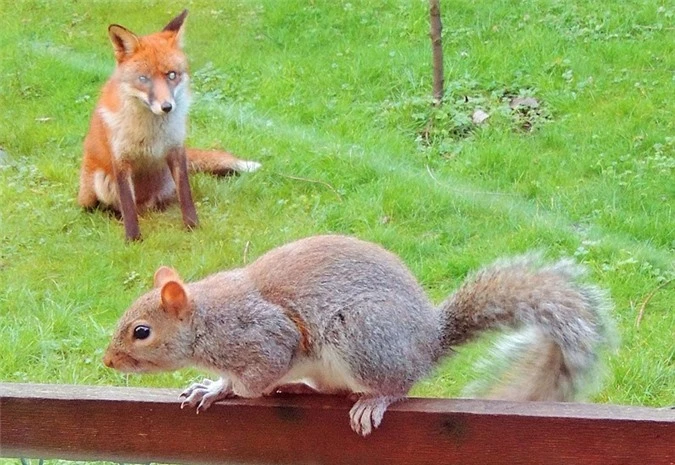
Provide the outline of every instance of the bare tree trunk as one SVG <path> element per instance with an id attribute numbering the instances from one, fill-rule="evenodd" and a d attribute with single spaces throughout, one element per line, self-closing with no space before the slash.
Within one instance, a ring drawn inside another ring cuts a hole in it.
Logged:
<path id="1" fill-rule="evenodd" d="M 434 104 L 437 106 L 441 104 L 443 96 L 444 77 L 443 64 L 442 39 L 442 26 L 440 14 L 440 0 L 429 0 L 430 10 L 430 36 L 432 41 L 433 61 L 433 94 Z"/>

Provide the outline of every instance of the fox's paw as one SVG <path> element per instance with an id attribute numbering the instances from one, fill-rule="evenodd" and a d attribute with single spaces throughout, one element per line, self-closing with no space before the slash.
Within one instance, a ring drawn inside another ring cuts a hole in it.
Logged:
<path id="1" fill-rule="evenodd" d="M 230 382 L 222 378 L 216 381 L 205 379 L 200 383 L 194 383 L 181 393 L 180 397 L 184 398 L 181 404 L 181 410 L 186 405 L 196 408 L 197 413 L 204 411 L 210 407 L 216 401 L 234 397 Z"/>
<path id="2" fill-rule="evenodd" d="M 258 162 L 252 161 L 242 160 L 238 160 L 235 164 L 235 170 L 242 173 L 247 172 L 254 172 L 261 168 L 262 164 Z"/>

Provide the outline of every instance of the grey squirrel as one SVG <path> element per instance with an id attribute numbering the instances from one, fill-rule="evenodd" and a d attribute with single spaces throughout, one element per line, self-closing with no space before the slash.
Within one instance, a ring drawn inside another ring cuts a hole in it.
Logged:
<path id="1" fill-rule="evenodd" d="M 271 250 L 246 267 L 219 272 L 193 283 L 184 283 L 175 270 L 161 266 L 154 275 L 154 289 L 139 298 L 123 315 L 103 359 L 106 366 L 125 372 L 149 372 L 194 366 L 217 373 L 221 379 L 193 384 L 182 393 L 185 404 L 203 411 L 216 401 L 234 396 L 257 397 L 282 392 L 351 393 L 358 398 L 349 413 L 352 429 L 365 437 L 378 427 L 389 404 L 404 398 L 414 383 L 429 374 L 442 357 L 450 354 L 453 347 L 467 342 L 491 329 L 518 329 L 516 353 L 508 356 L 514 363 L 505 377 L 487 396 L 504 399 L 567 401 L 576 399 L 588 381 L 597 376 L 598 350 L 608 339 L 610 324 L 605 314 L 610 302 L 596 287 L 576 282 L 581 268 L 568 259 L 544 267 L 531 256 L 495 263 L 467 279 L 461 287 L 438 307 L 432 305 L 420 285 L 398 257 L 375 244 L 345 236 L 327 235 L 305 238 Z"/>

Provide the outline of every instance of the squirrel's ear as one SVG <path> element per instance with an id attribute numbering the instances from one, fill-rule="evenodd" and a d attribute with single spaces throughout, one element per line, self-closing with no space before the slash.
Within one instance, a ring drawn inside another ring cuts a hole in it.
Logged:
<path id="1" fill-rule="evenodd" d="M 154 275 L 154 288 L 160 288 L 169 281 L 183 282 L 176 270 L 172 268 L 166 266 L 162 266 L 158 268 Z"/>
<path id="2" fill-rule="evenodd" d="M 108 29 L 109 36 L 115 52 L 115 56 L 118 62 L 122 61 L 127 57 L 131 56 L 136 50 L 140 44 L 139 39 L 135 34 L 122 26 L 115 24 L 111 24 Z"/>
<path id="3" fill-rule="evenodd" d="M 167 312 L 181 320 L 188 316 L 191 311 L 191 307 L 187 293 L 187 290 L 181 282 L 175 281 L 168 281 L 161 287 L 161 298 L 162 306 L 166 312 Z"/>

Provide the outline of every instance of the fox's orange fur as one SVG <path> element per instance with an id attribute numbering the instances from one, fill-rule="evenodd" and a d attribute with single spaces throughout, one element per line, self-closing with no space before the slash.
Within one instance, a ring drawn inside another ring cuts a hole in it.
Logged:
<path id="1" fill-rule="evenodd" d="M 82 207 L 90 208 L 102 203 L 122 213 L 127 240 L 139 239 L 138 213 L 149 208 L 161 208 L 177 196 L 180 203 L 184 222 L 188 228 L 196 227 L 198 221 L 189 185 L 187 170 L 206 171 L 218 174 L 241 171 L 253 171 L 260 167 L 259 163 L 241 160 L 226 152 L 185 149 L 184 145 L 187 129 L 187 115 L 190 102 L 188 64 L 182 46 L 186 11 L 182 12 L 161 31 L 147 36 L 138 36 L 120 25 L 110 25 L 109 32 L 117 63 L 114 73 L 103 87 L 100 98 L 91 119 L 90 128 L 85 140 L 78 201 Z"/>

